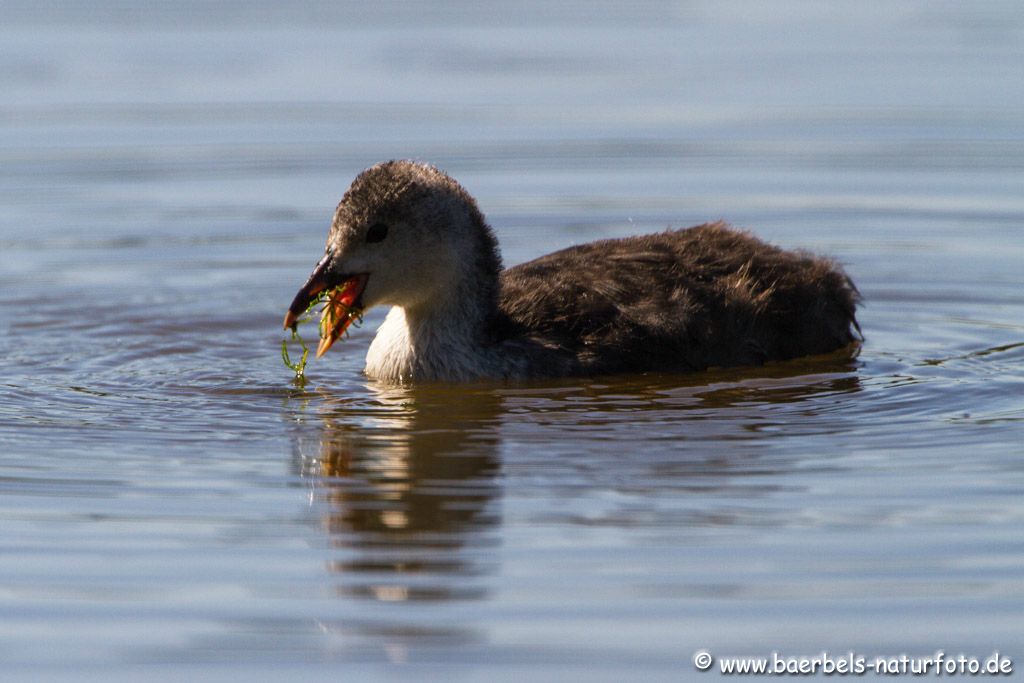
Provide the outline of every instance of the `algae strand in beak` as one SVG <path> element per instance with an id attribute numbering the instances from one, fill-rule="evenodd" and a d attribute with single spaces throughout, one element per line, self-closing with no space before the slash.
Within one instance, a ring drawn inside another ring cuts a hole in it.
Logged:
<path id="1" fill-rule="evenodd" d="M 351 284 L 347 282 L 340 286 L 319 292 L 309 303 L 304 313 L 291 326 L 291 340 L 299 342 L 303 351 L 302 355 L 298 362 L 292 362 L 288 350 L 288 340 L 282 340 L 281 355 L 283 363 L 294 372 L 296 381 L 305 381 L 304 373 L 310 350 L 298 332 L 298 325 L 309 322 L 312 317 L 311 312 L 318 305 L 323 304 L 319 328 L 320 346 L 330 346 L 341 334 L 348 334 L 347 327 L 351 324 L 358 326 L 362 321 L 362 309 L 341 302 L 340 295 Z"/>

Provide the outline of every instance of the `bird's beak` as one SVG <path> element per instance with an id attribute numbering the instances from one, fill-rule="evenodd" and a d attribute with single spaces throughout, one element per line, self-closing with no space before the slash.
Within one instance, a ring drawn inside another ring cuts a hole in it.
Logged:
<path id="1" fill-rule="evenodd" d="M 311 301 L 322 291 L 331 285 L 328 272 L 332 261 L 332 254 L 326 253 L 317 264 L 307 280 L 295 296 L 284 319 L 284 329 L 292 328 L 309 307 Z"/>
<path id="2" fill-rule="evenodd" d="M 321 357 L 344 333 L 355 319 L 361 319 L 363 304 L 361 297 L 370 276 L 366 273 L 348 274 L 339 274 L 333 271 L 333 256 L 328 253 L 320 260 L 307 280 L 294 298 L 284 319 L 284 325 L 286 329 L 295 327 L 300 317 L 304 315 L 318 295 L 326 290 L 330 290 L 321 313 L 320 333 L 321 337 L 316 356 Z"/>

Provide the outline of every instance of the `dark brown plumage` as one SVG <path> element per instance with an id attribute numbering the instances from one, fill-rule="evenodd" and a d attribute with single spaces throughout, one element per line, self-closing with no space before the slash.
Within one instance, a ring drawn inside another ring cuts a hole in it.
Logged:
<path id="1" fill-rule="evenodd" d="M 784 251 L 719 222 L 691 228 L 622 239 L 605 240 L 568 248 L 506 270 L 501 274 L 499 338 L 525 338 L 549 351 L 536 357 L 540 365 L 562 367 L 536 367 L 536 374 L 594 374 L 651 370 L 700 370 L 715 366 L 759 365 L 765 362 L 827 352 L 846 346 L 855 340 L 855 308 L 860 298 L 852 282 L 833 261 L 802 252 Z"/>

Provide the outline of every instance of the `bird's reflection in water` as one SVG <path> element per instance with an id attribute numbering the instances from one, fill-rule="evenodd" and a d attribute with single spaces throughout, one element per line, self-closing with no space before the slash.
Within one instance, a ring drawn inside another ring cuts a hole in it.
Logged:
<path id="1" fill-rule="evenodd" d="M 347 647 L 379 648 L 391 661 L 407 661 L 416 648 L 486 641 L 487 624 L 463 605 L 449 610 L 446 604 L 490 599 L 496 577 L 502 486 L 500 450 L 518 482 L 522 472 L 542 472 L 533 483 L 543 491 L 532 517 L 568 529 L 597 524 L 637 529 L 657 518 L 657 532 L 699 535 L 704 528 L 750 522 L 729 497 L 766 497 L 776 491 L 762 476 L 791 467 L 798 457 L 770 449 L 773 435 L 796 429 L 807 419 L 826 444 L 832 431 L 844 429 L 845 396 L 860 392 L 855 360 L 845 353 L 783 365 L 688 376 L 657 375 L 540 382 L 522 385 L 375 387 L 354 396 L 325 393 L 310 397 L 298 414 L 295 465 L 312 490 L 312 507 L 332 549 L 328 566 L 337 595 L 345 599 L 345 617 L 318 624 Z M 710 493 L 723 497 L 714 510 L 692 505 L 692 496 Z M 548 504 L 568 487 L 579 495 L 575 505 Z M 759 524 L 772 524 L 770 507 L 763 511 L 754 505 Z M 652 434 L 660 437 L 655 446 L 637 454 L 634 443 L 651 443 Z M 521 447 L 502 447 L 499 433 Z M 615 491 L 615 496 L 588 495 L 588 492 Z"/>
<path id="2" fill-rule="evenodd" d="M 297 466 L 314 488 L 314 505 L 322 511 L 321 522 L 332 546 L 340 551 L 328 567 L 340 577 L 337 586 L 340 595 L 385 602 L 472 600 L 487 596 L 485 578 L 495 568 L 492 555 L 497 536 L 499 493 L 496 423 L 501 399 L 492 390 L 461 387 L 376 388 L 376 402 L 355 404 L 342 397 L 324 396 L 320 404 L 319 427 L 297 441 Z"/>

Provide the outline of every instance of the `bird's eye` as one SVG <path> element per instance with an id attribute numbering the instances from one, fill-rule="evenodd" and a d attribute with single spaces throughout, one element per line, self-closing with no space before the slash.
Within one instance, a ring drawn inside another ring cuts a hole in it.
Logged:
<path id="1" fill-rule="evenodd" d="M 382 223 L 374 223 L 367 231 L 365 239 L 367 243 L 377 243 L 382 241 L 387 237 L 388 231 L 388 226 Z"/>

